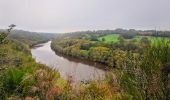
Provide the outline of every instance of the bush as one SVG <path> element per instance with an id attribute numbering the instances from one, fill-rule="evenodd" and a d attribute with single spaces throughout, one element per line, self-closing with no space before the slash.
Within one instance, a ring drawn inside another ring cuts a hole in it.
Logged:
<path id="1" fill-rule="evenodd" d="M 91 48 L 90 48 L 89 52 L 89 56 L 93 61 L 102 62 L 100 63 L 105 63 L 107 60 L 109 53 L 110 49 L 105 47 L 93 47 Z"/>
<path id="2" fill-rule="evenodd" d="M 167 91 L 169 91 L 170 89 L 164 83 L 164 81 L 162 81 L 165 77 L 163 71 L 161 70 L 165 68 L 165 66 L 164 65 L 170 61 L 170 47 L 169 42 L 163 41 L 157 41 L 155 45 L 149 46 L 143 50 L 142 56 L 136 55 L 135 55 L 132 53 L 128 53 L 125 63 L 124 67 L 121 71 L 120 69 L 120 74 L 121 86 L 124 91 L 129 94 L 133 97 L 133 99 L 143 100 L 144 99 L 158 100 L 162 99 L 163 100 L 170 97 L 167 95 Z"/>

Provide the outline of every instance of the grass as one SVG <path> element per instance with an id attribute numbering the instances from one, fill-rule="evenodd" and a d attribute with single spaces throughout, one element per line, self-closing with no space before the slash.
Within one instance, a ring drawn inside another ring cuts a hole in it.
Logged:
<path id="1" fill-rule="evenodd" d="M 166 37 L 161 37 L 147 36 L 136 36 L 134 39 L 138 42 L 143 38 L 141 37 L 146 37 L 150 40 L 152 44 L 154 44 L 158 41 L 165 40 L 166 42 L 170 41 L 170 38 Z"/>
<path id="2" fill-rule="evenodd" d="M 105 41 L 103 42 L 108 43 L 114 42 L 113 43 L 119 42 L 118 41 L 119 35 L 117 34 L 109 34 L 111 35 L 107 35 L 99 38 L 99 39 L 101 42 L 104 37 Z"/>
<path id="3" fill-rule="evenodd" d="M 20 98 L 24 98 L 28 96 L 31 97 L 37 96 L 40 98 L 45 98 L 47 93 L 54 87 L 56 86 L 56 79 L 58 82 L 59 76 L 57 71 L 55 71 L 51 70 L 51 69 L 44 65 L 36 63 L 34 59 L 33 59 L 31 55 L 30 50 L 26 44 L 22 44 L 19 42 L 12 40 L 8 40 L 6 43 L 0 44 L 0 90 L 0 96 L 1 100 L 6 100 L 10 98 L 10 99 L 14 100 L 15 97 L 17 99 L 15 100 L 20 100 Z M 33 88 L 37 88 L 35 90 L 37 91 L 33 92 Z"/>
<path id="4" fill-rule="evenodd" d="M 135 40 L 138 42 L 143 38 L 141 37 L 146 37 L 150 40 L 152 44 L 155 44 L 156 41 L 161 40 L 162 40 L 162 39 L 166 41 L 170 41 L 170 38 L 166 37 L 161 37 L 147 36 L 136 36 L 135 38 L 131 39 L 125 39 L 126 41 Z M 109 43 L 115 43 L 119 41 L 118 38 L 119 38 L 119 34 L 111 34 L 103 36 L 99 38 L 98 37 L 99 41 L 103 41 L 102 40 L 104 37 L 104 41 L 102 42 Z"/>

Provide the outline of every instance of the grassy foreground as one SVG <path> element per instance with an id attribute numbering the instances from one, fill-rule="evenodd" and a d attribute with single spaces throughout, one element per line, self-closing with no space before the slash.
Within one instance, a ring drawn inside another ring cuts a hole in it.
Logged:
<path id="1" fill-rule="evenodd" d="M 49 69 L 45 65 L 39 64 L 35 62 L 31 55 L 30 50 L 26 44 L 22 44 L 21 42 L 11 40 L 7 40 L 6 43 L 0 44 L 0 79 L 1 77 L 0 84 L 0 96 L 1 100 L 12 99 L 23 99 L 28 96 L 33 97 L 38 96 L 38 98 L 45 98 L 45 94 L 47 94 L 55 85 L 55 81 L 59 78 L 59 74 Z"/>

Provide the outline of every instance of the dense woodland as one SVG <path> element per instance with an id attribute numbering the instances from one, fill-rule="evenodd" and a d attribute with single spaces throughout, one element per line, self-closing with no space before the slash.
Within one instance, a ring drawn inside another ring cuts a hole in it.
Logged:
<path id="1" fill-rule="evenodd" d="M 153 31 L 142 31 L 148 33 L 142 34 L 143 33 L 138 33 L 134 30 L 122 30 L 110 31 L 106 30 L 108 31 L 100 31 L 89 32 L 70 33 L 59 36 L 55 39 L 53 39 L 51 46 L 56 53 L 60 53 L 74 57 L 84 59 L 108 65 L 109 70 L 113 69 L 115 74 L 116 74 L 121 91 L 126 93 L 131 99 L 136 100 L 168 100 L 170 95 L 170 90 L 169 86 L 170 86 L 169 78 L 168 74 L 170 73 L 169 69 L 170 67 L 170 38 L 164 35 L 153 35 L 156 33 L 149 34 Z M 112 41 L 107 41 L 111 38 L 112 36 Z M 116 82 L 111 81 L 112 84 Z M 109 32 L 108 34 L 104 32 Z"/>
<path id="2" fill-rule="evenodd" d="M 124 30 L 118 30 L 118 29 L 114 31 L 104 30 L 106 31 L 94 31 L 92 32 L 88 31 L 84 32 L 80 32 L 70 33 L 58 36 L 57 37 L 55 40 L 54 38 L 51 46 L 54 51 L 67 55 L 83 59 L 87 59 L 100 63 L 106 64 L 111 67 L 116 67 L 116 62 L 114 62 L 117 58 L 112 57 L 115 56 L 116 56 L 117 52 L 122 51 L 135 53 L 140 54 L 142 54 L 143 48 L 147 47 L 151 45 L 156 45 L 158 41 L 165 40 L 163 41 L 168 42 L 170 39 L 170 38 L 167 37 L 165 38 L 157 36 L 150 36 L 150 34 L 149 33 L 141 36 L 139 33 L 135 33 L 138 31 L 132 30 L 128 30 L 130 31 Z M 119 33 L 114 33 L 117 32 Z M 110 39 L 111 41 L 108 40 Z"/>
<path id="3" fill-rule="evenodd" d="M 6 100 L 6 99 L 15 100 L 23 99 L 30 100 L 169 100 L 170 96 L 170 78 L 168 74 L 170 73 L 170 43 L 169 36 L 165 37 L 160 31 L 161 37 L 158 35 L 154 36 L 155 31 L 140 31 L 140 34 L 134 30 L 126 30 L 118 29 L 113 31 L 109 30 L 102 31 L 91 31 L 70 33 L 57 35 L 52 41 L 51 47 L 55 52 L 74 57 L 88 60 L 108 65 L 108 73 L 103 81 L 91 81 L 86 84 L 83 83 L 77 86 L 71 86 L 71 80 L 66 80 L 62 79 L 57 71 L 54 71 L 44 65 L 36 63 L 32 57 L 30 51 L 30 46 L 42 42 L 52 39 L 53 35 L 44 35 L 32 33 L 16 33 L 12 34 L 12 29 L 5 33 L 1 32 L 0 37 L 0 94 L 0 98 Z M 147 34 L 143 34 L 143 32 L 147 32 Z"/>

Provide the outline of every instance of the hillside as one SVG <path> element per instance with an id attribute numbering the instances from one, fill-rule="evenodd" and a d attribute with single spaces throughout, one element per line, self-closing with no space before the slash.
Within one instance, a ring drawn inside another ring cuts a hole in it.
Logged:
<path id="1" fill-rule="evenodd" d="M 9 38 L 22 42 L 28 44 L 30 46 L 41 43 L 51 40 L 52 38 L 56 36 L 56 34 L 52 33 L 42 33 L 32 32 L 20 30 L 12 30 L 9 36 Z M 1 30 L 3 32 L 7 32 L 5 30 Z"/>
<path id="2" fill-rule="evenodd" d="M 46 86 L 42 86 L 44 85 L 42 83 L 47 81 L 48 80 L 54 81 L 55 80 L 59 78 L 59 74 L 58 73 L 51 70 L 47 67 L 44 65 L 36 63 L 34 59 L 32 57 L 30 51 L 27 44 L 24 44 L 20 42 L 13 40 L 5 40 L 8 42 L 1 44 L 0 45 L 0 90 L 0 96 L 1 100 L 12 99 L 16 99 L 23 98 L 27 96 L 33 96 L 41 95 L 43 99 L 43 94 L 48 92 L 44 89 L 46 88 L 44 87 L 48 87 L 48 89 L 53 88 L 50 86 L 53 86 L 53 82 L 48 83 L 48 85 L 46 82 Z M 45 74 L 45 77 L 42 77 L 42 75 L 44 76 Z M 41 72 L 41 76 L 40 74 Z"/>

